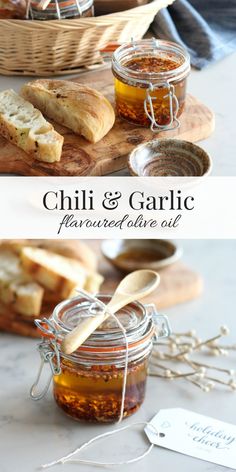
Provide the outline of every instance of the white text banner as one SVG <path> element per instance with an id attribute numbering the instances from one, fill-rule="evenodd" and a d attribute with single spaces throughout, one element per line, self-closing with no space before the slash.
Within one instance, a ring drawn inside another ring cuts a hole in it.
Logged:
<path id="1" fill-rule="evenodd" d="M 236 238 L 236 177 L 181 178 L 157 177 L 136 178 L 132 177 L 57 177 L 0 177 L 0 198 L 1 238 L 54 238 L 73 239 L 82 238 L 93 239 L 116 238 L 138 239 L 145 238 L 181 238 L 196 239 L 200 238 L 219 239 Z"/>

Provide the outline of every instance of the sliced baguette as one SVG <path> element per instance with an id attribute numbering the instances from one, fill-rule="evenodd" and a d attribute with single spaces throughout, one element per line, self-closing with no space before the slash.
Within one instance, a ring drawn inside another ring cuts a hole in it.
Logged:
<path id="1" fill-rule="evenodd" d="M 21 269 L 19 257 L 9 248 L 1 248 L 0 253 L 0 274 L 6 274 L 10 280 L 16 279 L 22 276 L 22 271 Z"/>
<path id="2" fill-rule="evenodd" d="M 24 270 L 37 282 L 48 290 L 56 293 L 59 299 L 68 298 L 75 287 L 83 288 L 87 277 L 86 271 L 80 263 L 73 259 L 67 258 L 65 257 L 46 250 L 33 247 L 24 247 L 21 252 L 21 259 Z"/>
<path id="3" fill-rule="evenodd" d="M 56 122 L 71 129 L 77 134 L 81 135 L 91 142 L 95 143 L 101 140 L 110 130 L 113 126 L 115 121 L 115 114 L 112 106 L 108 100 L 99 92 L 82 84 L 69 81 L 41 79 L 30 82 L 22 87 L 20 92 L 22 96 L 40 110 L 44 114 Z"/>
<path id="4" fill-rule="evenodd" d="M 6 90 L 0 93 L 0 134 L 8 140 L 22 149 L 32 157 L 42 161 L 51 163 L 60 160 L 64 138 L 60 134 L 56 132 L 51 124 L 47 122 L 39 110 L 38 110 L 30 103 L 18 95 L 12 90 Z"/>
<path id="5" fill-rule="evenodd" d="M 98 273 L 84 266 L 74 258 L 56 254 L 57 247 L 59 251 L 65 250 L 66 255 L 70 247 L 69 242 L 64 246 L 57 246 L 56 241 L 46 241 L 47 244 L 52 243 L 52 251 L 33 246 L 26 246 L 30 242 L 35 243 L 35 241 L 21 240 L 4 240 L 0 242 L 0 301 L 9 311 L 25 317 L 36 317 L 40 315 L 42 308 L 42 304 L 48 303 L 54 305 L 66 298 L 77 296 L 76 288 L 83 289 L 93 293 L 98 292 L 103 279 Z M 71 253 L 79 258 L 84 247 L 83 245 L 72 249 L 79 249 L 78 254 L 76 250 Z M 38 244 L 43 244 L 43 241 L 37 240 Z"/>
<path id="6" fill-rule="evenodd" d="M 95 272 L 88 274 L 83 287 L 82 288 L 86 291 L 92 294 L 96 294 L 99 293 L 99 290 L 103 282 L 104 278 L 99 274 Z M 71 292 L 69 296 L 69 298 L 73 298 L 79 295 L 77 289 L 81 288 L 79 287 L 75 287 Z"/>
<path id="7" fill-rule="evenodd" d="M 87 277 L 84 288 L 84 290 L 90 293 L 94 294 L 98 293 L 101 286 L 104 280 L 103 276 L 98 273 L 89 273 Z"/>
<path id="8" fill-rule="evenodd" d="M 1 293 L 1 299 L 4 303 L 9 305 L 18 313 L 27 316 L 31 317 L 35 317 L 39 315 L 41 311 L 43 296 L 44 292 L 43 288 L 39 286 L 39 284 L 32 282 L 27 282 L 27 283 L 23 281 L 11 282 L 8 287 L 8 289 L 5 293 Z"/>
<path id="9" fill-rule="evenodd" d="M 99 293 L 99 290 L 103 282 L 104 278 L 99 274 L 95 272 L 87 274 L 86 279 L 82 287 L 79 283 L 74 289 L 73 287 L 72 291 L 68 294 L 68 298 L 73 298 L 78 296 L 78 292 L 81 288 L 82 289 L 92 294 L 93 294 Z M 45 288 L 44 295 L 44 301 L 48 303 L 51 303 L 56 304 L 63 300 L 64 299 L 60 296 L 58 299 L 58 292 L 53 292 L 46 289 Z"/>
<path id="10" fill-rule="evenodd" d="M 22 270 L 19 257 L 9 250 L 0 250 L 0 299 L 3 303 L 8 305 L 15 311 L 23 315 L 35 317 L 39 315 L 41 309 L 44 290 L 36 283 L 28 281 L 28 278 Z"/>
<path id="11" fill-rule="evenodd" d="M 8 249 L 19 255 L 21 251 L 24 246 L 28 246 L 37 247 L 42 249 L 46 249 L 57 254 L 62 255 L 71 259 L 77 260 L 90 272 L 96 272 L 97 266 L 97 258 L 95 252 L 85 243 L 79 240 L 48 240 L 36 239 L 32 240 L 28 239 L 23 239 L 21 240 L 0 240 L 0 251 L 2 247 L 3 248 Z"/>

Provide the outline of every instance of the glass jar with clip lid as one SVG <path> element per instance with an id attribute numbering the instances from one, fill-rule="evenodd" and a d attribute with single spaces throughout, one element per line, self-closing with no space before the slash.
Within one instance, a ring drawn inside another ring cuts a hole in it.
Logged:
<path id="1" fill-rule="evenodd" d="M 171 130 L 180 126 L 179 117 L 183 111 L 186 97 L 186 83 L 190 70 L 190 58 L 188 52 L 181 46 L 171 42 L 153 38 L 134 41 L 122 45 L 114 52 L 112 60 L 112 69 L 115 80 L 115 89 L 116 107 L 118 115 L 130 122 L 140 126 L 151 127 L 152 132 L 157 132 L 163 130 Z"/>
<path id="2" fill-rule="evenodd" d="M 90 17 L 94 16 L 94 0 L 48 0 L 46 8 L 43 9 L 39 7 L 43 0 L 33 0 L 29 2 L 27 17 L 32 20 L 57 20 L 73 18 L 86 17 Z"/>
<path id="3" fill-rule="evenodd" d="M 148 360 L 152 350 L 153 344 L 157 338 L 166 337 L 171 333 L 167 318 L 163 315 L 158 314 L 154 305 L 144 305 L 138 302 L 133 302 L 127 305 L 114 315 L 109 317 L 83 344 L 77 351 L 70 355 L 63 354 L 60 348 L 61 342 L 65 335 L 72 331 L 83 319 L 104 312 L 105 308 L 112 296 L 105 295 L 91 296 L 84 292 L 80 292 L 77 297 L 63 302 L 56 306 L 50 319 L 36 320 L 36 323 L 42 334 L 42 340 L 38 347 L 41 358 L 41 364 L 38 376 L 31 390 L 31 397 L 36 400 L 41 399 L 45 394 L 53 377 L 53 390 L 55 401 L 62 410 L 75 419 L 96 422 L 115 422 L 136 412 L 144 400 L 148 365 Z M 43 390 L 39 391 L 39 384 L 42 368 L 46 362 L 50 367 L 50 377 L 47 384 Z"/>

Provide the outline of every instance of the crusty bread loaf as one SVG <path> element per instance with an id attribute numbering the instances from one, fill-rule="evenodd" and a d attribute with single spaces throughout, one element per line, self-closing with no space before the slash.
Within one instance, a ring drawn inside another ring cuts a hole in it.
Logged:
<path id="1" fill-rule="evenodd" d="M 108 100 L 99 92 L 82 84 L 69 81 L 43 79 L 30 82 L 22 87 L 21 91 L 21 95 L 35 106 L 44 114 L 58 123 L 71 129 L 77 134 L 81 135 L 91 142 L 95 143 L 101 140 L 110 130 L 113 126 L 115 121 L 115 114 L 112 106 Z"/>
<path id="2" fill-rule="evenodd" d="M 40 314 L 41 310 L 44 291 L 42 287 L 38 284 L 33 282 L 25 282 L 23 278 L 23 281 L 11 282 L 9 286 L 9 292 L 11 295 L 10 299 L 5 299 L 2 293 L 1 299 L 5 304 L 9 304 L 17 313 L 34 318 Z"/>
<path id="3" fill-rule="evenodd" d="M 1 246 L 0 249 L 0 275 L 1 273 L 5 274 L 9 274 L 8 275 L 10 279 L 15 279 L 21 277 L 22 273 L 19 259 L 15 253 L 11 251 L 11 249 L 7 247 Z"/>
<path id="4" fill-rule="evenodd" d="M 35 317 L 39 315 L 41 308 L 44 290 L 36 283 L 29 281 L 27 276 L 22 270 L 19 257 L 8 249 L 1 249 L 0 254 L 0 300 L 17 312 L 23 315 Z"/>
<path id="5" fill-rule="evenodd" d="M 88 274 L 85 284 L 84 289 L 86 291 L 93 294 L 97 294 L 104 280 L 104 277 L 98 273 L 92 273 Z"/>
<path id="6" fill-rule="evenodd" d="M 19 255 L 21 251 L 24 246 L 31 246 L 40 248 L 48 250 L 69 258 L 72 259 L 78 260 L 88 271 L 95 272 L 97 268 L 97 259 L 96 255 L 92 249 L 85 243 L 79 240 L 48 240 L 36 239 L 32 240 L 28 239 L 23 239 L 21 240 L 0 240 L 0 251 L 2 247 L 3 248 L 8 249 Z"/>
<path id="7" fill-rule="evenodd" d="M 92 272 L 88 274 L 87 275 L 84 286 L 83 287 L 84 290 L 92 294 L 97 294 L 99 291 L 104 279 L 103 276 L 98 273 L 94 272 Z M 78 296 L 78 292 L 75 287 L 75 289 L 72 290 L 69 296 L 69 298 L 72 298 Z"/>
<path id="8" fill-rule="evenodd" d="M 12 90 L 6 90 L 0 93 L 0 134 L 8 140 L 22 149 L 33 158 L 50 163 L 60 160 L 64 138 L 54 130 L 53 126 L 45 120 L 40 111 L 33 107 L 33 105 L 18 95 Z"/>
<path id="9" fill-rule="evenodd" d="M 51 308 L 64 299 L 78 295 L 76 289 L 83 289 L 94 293 L 98 292 L 103 279 L 95 270 L 95 254 L 83 243 L 74 240 L 72 246 L 70 241 L 42 240 L 0 240 L 0 306 L 4 305 L 9 311 L 9 313 L 15 313 L 28 319 L 38 317 L 49 303 Z M 88 265 L 82 264 L 81 250 L 85 258 L 86 249 L 88 249 L 87 255 L 92 256 Z"/>
<path id="10" fill-rule="evenodd" d="M 68 298 L 75 287 L 83 287 L 87 278 L 87 274 L 84 268 L 80 263 L 73 259 L 70 259 L 52 252 L 46 250 L 33 247 L 24 247 L 21 252 L 21 259 L 23 268 L 32 278 L 34 280 L 50 291 L 56 292 L 59 300 L 60 299 Z"/>
<path id="11" fill-rule="evenodd" d="M 97 259 L 96 255 L 89 246 L 85 243 L 81 241 L 77 240 L 31 240 L 31 243 L 43 249 L 46 249 L 55 253 L 71 259 L 74 259 L 81 263 L 88 271 L 96 271 L 97 267 Z"/>

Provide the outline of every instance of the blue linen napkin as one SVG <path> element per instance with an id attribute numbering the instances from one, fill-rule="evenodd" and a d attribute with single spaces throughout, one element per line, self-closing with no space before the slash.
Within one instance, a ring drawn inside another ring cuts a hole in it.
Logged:
<path id="1" fill-rule="evenodd" d="M 167 8 L 161 10 L 156 16 L 152 25 L 155 36 L 182 44 L 188 51 L 191 57 L 191 62 L 194 67 L 201 69 L 213 62 L 217 61 L 236 50 L 236 0 L 176 0 L 173 4 Z"/>

